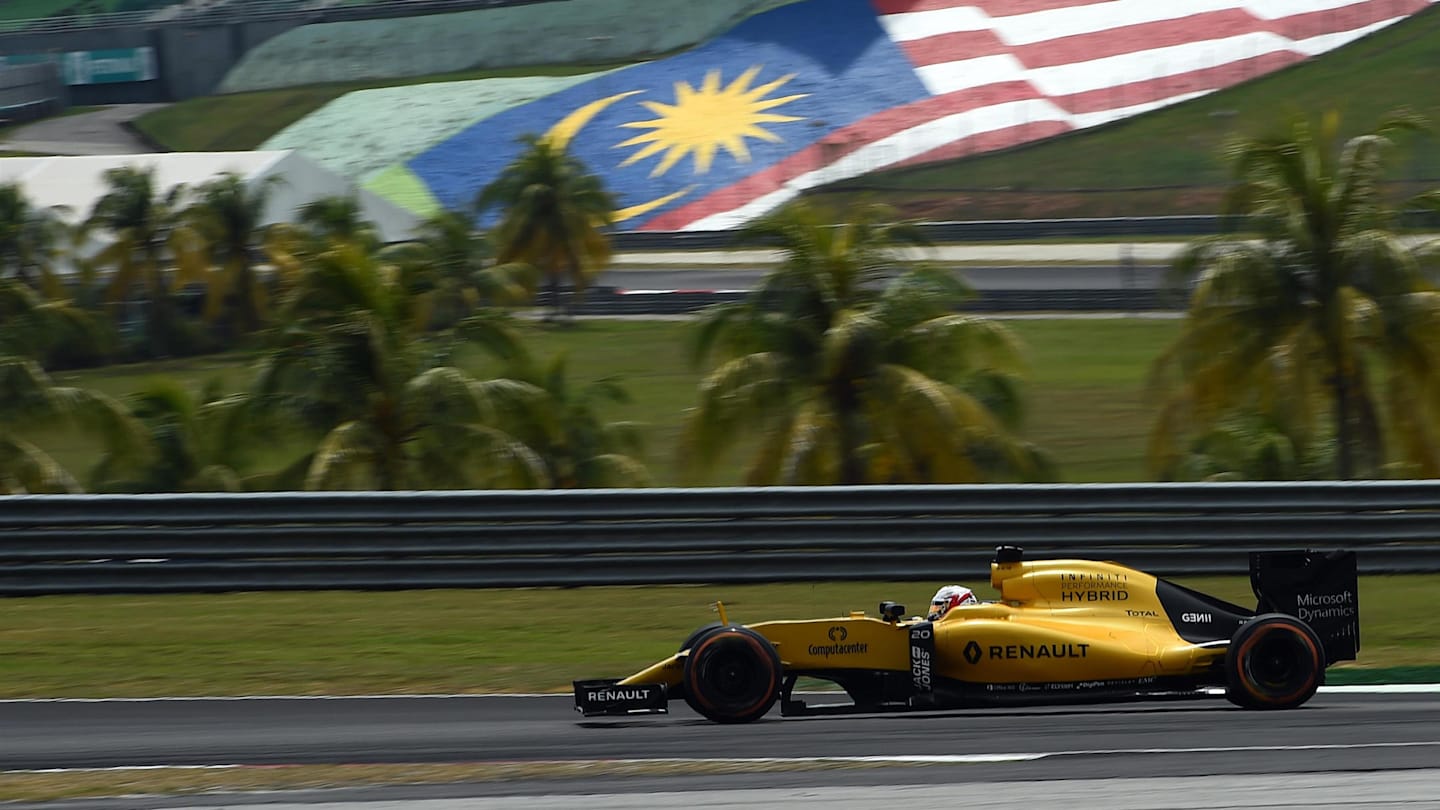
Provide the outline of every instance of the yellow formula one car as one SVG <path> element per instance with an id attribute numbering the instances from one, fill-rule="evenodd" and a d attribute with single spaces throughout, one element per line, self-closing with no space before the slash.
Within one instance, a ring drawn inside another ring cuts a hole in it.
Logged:
<path id="1" fill-rule="evenodd" d="M 991 564 L 991 583 L 1001 596 L 997 602 L 962 604 L 935 620 L 904 617 L 905 607 L 883 601 L 878 619 L 857 611 L 841 618 L 734 625 L 723 623 L 695 631 L 676 654 L 623 679 L 575 681 L 576 710 L 587 716 L 664 713 L 670 699 L 682 698 L 702 716 L 723 723 L 749 722 L 766 715 L 778 700 L 783 715 L 850 712 L 877 712 L 1074 701 L 1091 702 L 1216 694 L 1216 686 L 1235 704 L 1252 709 L 1294 708 L 1314 695 L 1330 663 L 1356 658 L 1359 642 L 1356 559 L 1353 552 L 1272 551 L 1250 553 L 1250 574 L 1258 605 L 1254 612 L 1116 563 L 1084 560 L 1025 560 L 1020 548 L 1001 546 Z M 843 688 L 853 703 L 837 706 L 808 706 L 792 694 L 800 676 L 829 680 Z"/>

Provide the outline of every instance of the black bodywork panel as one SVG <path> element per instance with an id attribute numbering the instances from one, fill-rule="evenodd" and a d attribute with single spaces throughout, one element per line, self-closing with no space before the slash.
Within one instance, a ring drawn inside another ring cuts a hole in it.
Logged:
<path id="1" fill-rule="evenodd" d="M 1319 637 L 1325 650 L 1327 665 L 1356 658 L 1360 647 L 1357 556 L 1353 551 L 1264 551 L 1250 553 L 1251 584 L 1258 601 L 1257 613 L 1277 612 L 1294 616 L 1307 624 Z"/>
<path id="2" fill-rule="evenodd" d="M 1163 579 L 1157 580 L 1156 593 L 1166 615 L 1177 634 L 1185 641 L 1196 644 L 1230 639 L 1241 625 L 1256 614 L 1244 608 Z"/>

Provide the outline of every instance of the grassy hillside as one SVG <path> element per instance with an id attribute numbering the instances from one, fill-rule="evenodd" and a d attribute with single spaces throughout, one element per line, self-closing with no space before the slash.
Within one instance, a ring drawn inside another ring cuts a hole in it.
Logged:
<path id="1" fill-rule="evenodd" d="M 858 194 L 877 197 L 919 217 L 967 219 L 1060 216 L 1108 216 L 1216 212 L 1226 177 L 1217 153 L 1225 140 L 1238 133 L 1257 133 L 1274 124 L 1284 110 L 1338 110 L 1350 131 L 1372 124 L 1388 111 L 1407 106 L 1440 123 L 1440 96 L 1423 91 L 1440 83 L 1440 8 L 1435 8 L 1340 50 L 1282 72 L 1181 105 L 1094 130 L 1003 153 L 869 175 L 814 192 L 816 196 L 841 202 Z M 211 97 L 186 101 L 140 118 L 137 125 L 158 143 L 171 150 L 253 149 L 277 132 L 346 92 L 365 88 L 502 76 L 565 75 L 617 66 L 595 65 L 477 71 L 405 80 L 332 85 Z M 1400 192 L 1427 187 L 1427 180 L 1440 178 L 1440 151 L 1432 138 L 1418 138 L 1396 160 L 1396 177 L 1410 181 Z"/>
<path id="2" fill-rule="evenodd" d="M 1225 140 L 1238 134 L 1258 134 L 1272 127 L 1286 111 L 1338 111 L 1347 132 L 1368 128 L 1393 109 L 1408 107 L 1440 125 L 1440 96 L 1426 89 L 1440 85 L 1440 8 L 1434 8 L 1339 50 L 1281 72 L 1185 104 L 1009 152 L 868 175 L 813 192 L 817 196 L 839 202 L 860 192 L 897 205 L 913 214 L 939 219 L 970 219 L 1061 216 L 1117 216 L 1215 213 L 1227 175 L 1218 155 Z M 1440 184 L 1440 153 L 1433 138 L 1415 138 L 1395 160 L 1393 177 L 1412 182 L 1398 191 Z"/>
<path id="3" fill-rule="evenodd" d="M 610 69 L 621 65 L 565 65 L 561 66 L 479 70 L 417 78 L 344 83 L 203 97 L 184 101 L 150 112 L 136 120 L 135 125 L 156 144 L 171 151 L 242 151 L 256 149 L 272 136 L 332 101 L 352 91 L 429 83 L 526 76 L 564 76 Z"/>

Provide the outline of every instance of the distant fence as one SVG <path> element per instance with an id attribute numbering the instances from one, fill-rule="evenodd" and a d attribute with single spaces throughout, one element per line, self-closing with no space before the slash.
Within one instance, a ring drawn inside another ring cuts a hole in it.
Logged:
<path id="1" fill-rule="evenodd" d="M 0 66 L 0 126 L 11 123 L 33 120 L 57 113 L 66 107 L 66 91 L 58 65 L 48 63 L 13 66 Z"/>
<path id="2" fill-rule="evenodd" d="M 1375 482 L 665 489 L 549 491 L 183 495 L 15 496 L 0 498 L 0 595 L 278 590 L 458 588 L 805 581 L 984 579 L 995 545 L 1016 544 L 1035 555 L 1109 559 L 1162 575 L 1244 574 L 1249 550 L 1283 548 L 1356 549 L 1362 573 L 1440 572 L 1440 482 Z"/>

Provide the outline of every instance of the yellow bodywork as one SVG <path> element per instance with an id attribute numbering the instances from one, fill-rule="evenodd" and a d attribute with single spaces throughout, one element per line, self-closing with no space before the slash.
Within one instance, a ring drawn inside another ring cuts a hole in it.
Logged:
<path id="1" fill-rule="evenodd" d="M 1224 645 L 1195 645 L 1177 635 L 1156 594 L 1156 577 L 1111 563 L 1075 560 L 992 563 L 991 583 L 1000 594 L 999 601 L 956 607 L 935 623 L 935 676 L 961 682 L 997 684 L 1078 682 L 1188 675 L 1210 669 L 1225 653 Z M 771 621 L 747 625 L 774 644 L 785 671 L 823 676 L 827 671 L 856 670 L 910 671 L 910 629 L 918 620 L 885 621 L 854 612 L 846 617 L 797 621 Z M 622 684 L 664 683 L 672 687 L 681 684 L 686 650 L 623 679 Z"/>

